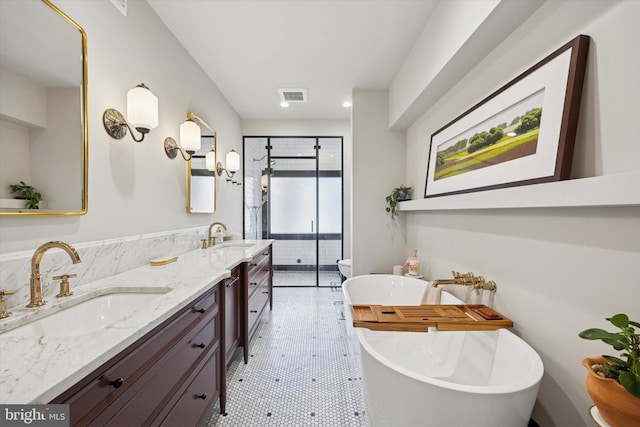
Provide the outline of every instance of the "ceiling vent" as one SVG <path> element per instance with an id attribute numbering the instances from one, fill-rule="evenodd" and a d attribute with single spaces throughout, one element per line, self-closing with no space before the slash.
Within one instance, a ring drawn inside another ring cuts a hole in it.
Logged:
<path id="1" fill-rule="evenodd" d="M 295 102 L 307 102 L 307 89 L 301 88 L 287 88 L 283 89 L 278 89 L 279 94 L 281 102 L 286 102 L 290 103 Z"/>

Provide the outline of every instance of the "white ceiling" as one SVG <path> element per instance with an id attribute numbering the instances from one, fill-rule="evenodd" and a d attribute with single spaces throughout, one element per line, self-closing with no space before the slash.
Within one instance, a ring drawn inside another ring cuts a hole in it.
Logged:
<path id="1" fill-rule="evenodd" d="M 147 0 L 165 24 L 210 77 L 242 119 L 349 119 L 350 111 L 341 104 L 350 99 L 352 88 L 388 88 L 396 72 L 423 29 L 438 0 Z M 291 103 L 287 109 L 279 107 L 278 88 L 307 88 L 308 103 Z"/>

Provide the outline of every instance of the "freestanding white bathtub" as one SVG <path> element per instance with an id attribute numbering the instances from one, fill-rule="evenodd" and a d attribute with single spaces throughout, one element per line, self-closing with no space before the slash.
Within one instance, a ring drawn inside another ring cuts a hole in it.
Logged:
<path id="1" fill-rule="evenodd" d="M 364 328 L 354 328 L 360 345 L 363 376 L 365 382 L 370 422 L 372 426 L 414 427 L 418 426 L 447 427 L 527 427 L 543 373 L 543 365 L 539 356 L 528 344 L 508 330 L 455 332 L 398 332 L 374 331 Z M 426 290 L 431 290 L 429 282 L 404 276 L 382 275 L 363 275 L 346 280 L 343 284 L 345 304 L 420 305 Z M 463 303 L 449 292 L 442 292 L 441 303 L 459 304 Z"/>

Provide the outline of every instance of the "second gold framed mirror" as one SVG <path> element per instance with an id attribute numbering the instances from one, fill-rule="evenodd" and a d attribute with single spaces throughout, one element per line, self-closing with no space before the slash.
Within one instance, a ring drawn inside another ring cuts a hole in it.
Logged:
<path id="1" fill-rule="evenodd" d="M 217 161 L 217 134 L 214 128 L 199 116 L 191 111 L 186 118 L 191 119 L 201 127 L 201 148 L 191 155 L 191 160 L 187 162 L 187 212 L 192 213 L 214 213 L 216 210 L 216 178 L 215 173 L 207 169 L 206 160 L 206 155 L 212 151 L 215 155 L 213 163 L 215 165 Z"/>

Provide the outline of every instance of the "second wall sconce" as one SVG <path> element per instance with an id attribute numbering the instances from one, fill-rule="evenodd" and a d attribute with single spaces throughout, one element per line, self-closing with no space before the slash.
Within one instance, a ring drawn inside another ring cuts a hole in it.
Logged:
<path id="1" fill-rule="evenodd" d="M 104 111 L 103 116 L 103 124 L 106 131 L 109 135 L 115 139 L 122 139 L 127 133 L 127 129 L 131 131 L 131 135 L 134 141 L 138 142 L 142 142 L 146 134 L 148 133 L 158 125 L 158 99 L 143 82 L 127 92 L 127 120 L 118 110 L 110 108 Z M 142 135 L 138 140 L 133 133 L 132 126 Z"/>
<path id="2" fill-rule="evenodd" d="M 185 161 L 190 161 L 193 154 L 201 148 L 201 128 L 190 118 L 186 119 L 180 126 L 180 144 L 177 143 L 173 137 L 167 137 L 164 141 L 164 148 L 167 156 L 172 159 L 176 157 L 178 152 L 179 151 Z M 189 155 L 185 156 L 185 151 Z"/>
<path id="3" fill-rule="evenodd" d="M 218 176 L 221 176 L 223 171 L 227 174 L 228 179 L 225 181 L 231 182 L 234 175 L 240 168 L 240 155 L 236 151 L 232 149 L 226 156 L 226 163 L 227 167 L 225 169 L 220 161 L 216 166 L 216 172 Z M 209 169 L 209 164 L 207 164 L 207 168 Z"/>

